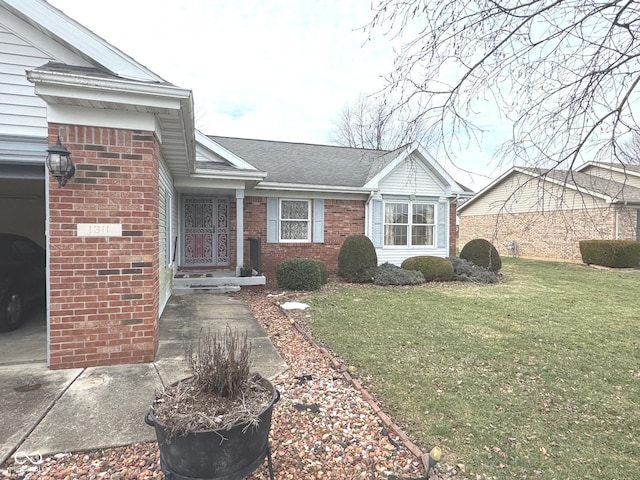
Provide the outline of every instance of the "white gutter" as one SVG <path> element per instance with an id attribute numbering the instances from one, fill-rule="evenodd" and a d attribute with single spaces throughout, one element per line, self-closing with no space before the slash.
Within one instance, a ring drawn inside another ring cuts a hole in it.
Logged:
<path id="1" fill-rule="evenodd" d="M 347 187 L 323 185 L 309 185 L 289 183 L 277 183 L 263 182 L 255 187 L 255 190 L 288 190 L 304 192 L 342 193 L 361 194 L 369 194 L 370 189 L 353 187 Z"/>
<path id="2" fill-rule="evenodd" d="M 250 179 L 253 180 L 262 180 L 267 176 L 267 172 L 253 171 L 226 171 L 216 170 L 208 171 L 201 169 L 196 169 L 195 173 L 189 176 L 192 178 L 196 178 L 207 179 L 216 178 L 244 180 Z"/>
<path id="3" fill-rule="evenodd" d="M 111 78 L 106 78 L 62 72 L 44 70 L 41 66 L 33 70 L 27 71 L 27 79 L 33 83 L 44 85 L 67 87 L 76 87 L 99 91 L 114 92 L 118 92 L 141 95 L 149 97 L 169 98 L 174 99 L 183 100 L 191 98 L 192 94 L 191 90 L 177 87 L 173 85 L 135 81 Z"/>
<path id="4" fill-rule="evenodd" d="M 371 226 L 371 216 L 369 208 L 368 208 L 376 192 L 375 190 L 371 190 L 369 195 L 365 203 L 365 235 L 371 238 L 370 234 L 372 234 L 370 224 Z"/>

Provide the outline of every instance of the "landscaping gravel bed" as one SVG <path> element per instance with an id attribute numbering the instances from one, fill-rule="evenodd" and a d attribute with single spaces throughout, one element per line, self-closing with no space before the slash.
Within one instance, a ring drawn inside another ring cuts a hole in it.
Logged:
<path id="1" fill-rule="evenodd" d="M 424 478 L 424 455 L 394 426 L 346 368 L 311 341 L 291 315 L 284 314 L 278 304 L 288 299 L 282 296 L 268 296 L 264 293 L 242 294 L 254 314 L 290 368 L 273 381 L 281 394 L 281 401 L 275 405 L 270 436 L 275 478 L 279 480 L 292 479 L 397 479 Z M 160 468 L 157 444 L 153 442 L 103 450 L 70 454 L 63 453 L 42 459 L 40 465 L 33 465 L 28 461 L 21 464 L 11 461 L 0 469 L 0 479 L 164 479 Z M 429 479 L 451 479 L 456 470 L 438 466 Z M 267 480 L 268 474 L 266 462 L 247 478 Z"/>

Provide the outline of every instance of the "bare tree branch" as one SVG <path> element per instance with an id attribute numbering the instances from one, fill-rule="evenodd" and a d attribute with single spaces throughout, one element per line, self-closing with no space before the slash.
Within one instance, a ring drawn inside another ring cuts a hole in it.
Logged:
<path id="1" fill-rule="evenodd" d="M 480 139 L 484 114 L 500 114 L 512 123 L 512 137 L 498 152 L 503 160 L 543 168 L 571 169 L 575 164 L 586 160 L 615 161 L 623 138 L 637 128 L 632 106 L 639 101 L 638 86 L 640 79 L 640 44 L 635 36 L 640 29 L 640 0 L 532 0 L 521 2 L 506 0 L 445 0 L 438 2 L 423 0 L 381 0 L 368 30 L 370 36 L 379 31 L 402 42 L 393 70 L 387 77 L 387 98 L 401 98 L 395 109 L 409 107 L 418 113 L 412 120 L 424 122 L 429 129 L 436 127 L 442 148 L 448 155 L 456 143 Z"/>
<path id="2" fill-rule="evenodd" d="M 379 150 L 392 150 L 417 140 L 426 145 L 429 141 L 429 136 L 421 121 L 413 120 L 399 109 L 390 107 L 384 98 L 379 99 L 361 94 L 353 105 L 345 105 L 338 120 L 334 124 L 334 130 L 331 142 L 341 146 Z"/>

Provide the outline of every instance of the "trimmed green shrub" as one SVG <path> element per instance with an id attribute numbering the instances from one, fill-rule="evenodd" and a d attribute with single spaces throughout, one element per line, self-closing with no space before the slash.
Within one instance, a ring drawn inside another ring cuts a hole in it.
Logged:
<path id="1" fill-rule="evenodd" d="M 328 270 L 327 266 L 323 261 L 316 259 L 307 259 L 317 263 L 319 270 L 320 268 L 321 280 L 321 284 L 327 284 L 328 280 Z"/>
<path id="2" fill-rule="evenodd" d="M 460 258 L 467 260 L 478 266 L 486 268 L 493 272 L 499 272 L 502 266 L 501 258 L 496 248 L 487 240 L 478 238 L 470 241 L 465 245 L 460 253 Z"/>
<path id="3" fill-rule="evenodd" d="M 408 270 L 389 263 L 384 263 L 377 267 L 373 275 L 373 284 L 384 286 L 391 285 L 415 285 L 424 283 L 425 281 L 424 275 L 420 272 L 415 270 Z"/>
<path id="4" fill-rule="evenodd" d="M 491 271 L 483 267 L 474 264 L 467 260 L 456 257 L 449 257 L 453 267 L 453 280 L 455 281 L 483 283 L 489 284 L 494 283 L 498 283 L 500 280 L 499 274 Z"/>
<path id="5" fill-rule="evenodd" d="M 338 258 L 338 274 L 347 281 L 363 283 L 372 281 L 373 270 L 377 265 L 377 256 L 374 245 L 366 235 L 353 235 L 346 238 L 341 247 Z"/>
<path id="6" fill-rule="evenodd" d="M 401 268 L 409 270 L 416 270 L 422 273 L 427 282 L 434 281 L 450 281 L 453 277 L 453 267 L 448 258 L 437 257 L 433 256 L 416 256 L 405 259 L 402 263 Z"/>
<path id="7" fill-rule="evenodd" d="M 317 290 L 321 287 L 322 281 L 322 274 L 319 260 L 303 258 L 290 258 L 276 265 L 276 275 L 278 288 L 286 290 Z"/>
<path id="8" fill-rule="evenodd" d="M 585 240 L 579 242 L 580 252 L 584 263 L 611 267 L 614 268 L 635 268 L 640 266 L 640 242 L 632 240 Z"/>

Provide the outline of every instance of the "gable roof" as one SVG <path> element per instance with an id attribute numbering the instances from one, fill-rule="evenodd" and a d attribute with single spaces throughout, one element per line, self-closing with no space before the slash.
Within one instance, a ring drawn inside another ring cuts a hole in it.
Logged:
<path id="1" fill-rule="evenodd" d="M 268 173 L 265 179 L 258 188 L 280 187 L 301 188 L 320 190 L 350 190 L 366 192 L 377 189 L 379 181 L 386 176 L 412 153 L 417 153 L 431 171 L 455 193 L 464 191 L 433 158 L 416 145 L 406 145 L 391 151 L 324 145 L 238 138 L 217 136 L 208 136 L 214 141 L 260 170 Z"/>
<path id="2" fill-rule="evenodd" d="M 627 164 L 619 162 L 613 163 L 608 163 L 598 162 L 590 161 L 592 162 L 587 162 L 576 169 L 579 172 L 587 170 L 591 167 L 598 167 L 615 171 L 620 173 L 624 173 L 631 174 L 636 176 L 640 176 L 640 165 L 631 164 Z"/>
<path id="3" fill-rule="evenodd" d="M 61 44 L 94 66 L 103 70 L 127 79 L 156 83 L 168 83 L 159 76 L 85 27 L 66 15 L 60 10 L 43 0 L 0 0 L 0 4 L 19 18 L 48 37 Z"/>
<path id="4" fill-rule="evenodd" d="M 265 182 L 277 184 L 296 184 L 333 187 L 363 188 L 366 182 L 397 157 L 400 149 L 393 151 L 383 151 L 334 146 L 226 137 L 210 136 L 210 138 L 249 163 L 258 169 L 268 173 Z"/>
<path id="5" fill-rule="evenodd" d="M 195 144 L 193 110 L 193 98 L 191 90 L 174 86 L 51 5 L 43 0 L 0 0 L 0 12 L 9 12 L 7 19 L 27 40 L 42 48 L 56 51 L 56 55 L 50 55 L 54 60 L 27 71 L 27 79 L 35 85 L 35 93 L 48 104 L 61 107 L 47 109 L 47 115 L 59 115 L 64 111 L 69 116 L 63 117 L 62 124 L 69 118 L 88 118 L 82 109 L 92 108 L 102 112 L 101 120 L 107 125 L 115 116 L 116 111 L 125 112 L 122 117 L 127 125 L 140 125 L 141 121 L 146 129 L 155 130 L 161 140 L 160 149 L 169 168 L 174 175 L 186 175 L 195 171 Z M 94 117 L 92 125 L 100 126 Z"/>
<path id="6" fill-rule="evenodd" d="M 533 180 L 539 180 L 576 191 L 599 199 L 609 204 L 622 203 L 640 204 L 640 188 L 638 188 L 608 179 L 574 170 L 551 170 L 538 168 L 520 167 L 515 166 L 495 180 L 458 208 L 458 212 L 462 212 L 500 184 L 510 177 L 518 173 L 529 176 Z"/>

